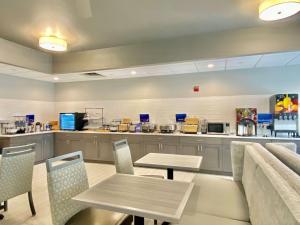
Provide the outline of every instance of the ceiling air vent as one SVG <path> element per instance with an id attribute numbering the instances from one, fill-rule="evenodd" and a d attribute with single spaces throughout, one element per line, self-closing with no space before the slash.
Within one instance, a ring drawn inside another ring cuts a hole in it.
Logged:
<path id="1" fill-rule="evenodd" d="M 98 77 L 100 78 L 103 77 L 101 78 L 105 77 L 105 76 L 96 72 L 87 72 L 82 74 L 85 76 L 92 77 Z"/>

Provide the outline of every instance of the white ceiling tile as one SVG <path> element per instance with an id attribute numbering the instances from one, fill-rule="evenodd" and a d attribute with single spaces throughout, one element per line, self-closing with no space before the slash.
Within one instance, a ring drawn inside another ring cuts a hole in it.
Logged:
<path id="1" fill-rule="evenodd" d="M 172 74 L 172 72 L 171 68 L 167 65 L 156 65 L 152 66 L 145 66 L 144 68 L 146 72 L 146 74 L 150 76 L 154 76 L 167 75 Z"/>
<path id="2" fill-rule="evenodd" d="M 256 64 L 262 56 L 260 55 L 255 55 L 251 56 L 246 56 L 240 57 L 228 58 L 226 61 L 226 70 L 243 69 L 250 68 L 254 68 Z"/>
<path id="3" fill-rule="evenodd" d="M 299 55 L 289 62 L 288 65 L 300 65 L 300 52 Z"/>
<path id="4" fill-rule="evenodd" d="M 198 72 L 218 71 L 220 71 L 225 70 L 226 60 L 227 59 L 219 59 L 217 60 L 211 60 L 199 61 L 195 62 L 195 64 L 197 68 Z M 212 65 L 212 67 L 208 67 L 211 65 Z"/>
<path id="5" fill-rule="evenodd" d="M 260 68 L 263 67 L 271 67 L 280 66 L 284 66 L 291 61 L 300 54 L 298 53 L 300 52 L 287 52 L 285 53 L 279 53 L 269 54 L 263 55 L 257 64 L 256 67 Z"/>
<path id="6" fill-rule="evenodd" d="M 198 72 L 196 65 L 192 62 L 184 62 L 182 63 L 177 63 L 169 64 L 167 65 L 171 68 L 170 69 L 173 73 L 174 74 L 179 74 L 194 73 Z"/>

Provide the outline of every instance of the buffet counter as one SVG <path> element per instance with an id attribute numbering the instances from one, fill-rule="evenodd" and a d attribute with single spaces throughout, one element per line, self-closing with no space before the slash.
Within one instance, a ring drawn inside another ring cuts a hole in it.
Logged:
<path id="1" fill-rule="evenodd" d="M 35 135 L 39 135 L 55 133 L 68 133 L 81 134 L 79 133 L 88 134 L 94 134 L 115 135 L 134 135 L 155 136 L 165 136 L 186 137 L 198 137 L 219 138 L 225 138 L 229 139 L 233 138 L 238 139 L 245 139 L 264 140 L 279 140 L 300 141 L 300 137 L 278 137 L 270 136 L 272 137 L 254 136 L 239 136 L 232 134 L 228 135 L 218 134 L 200 134 L 202 133 L 194 134 L 185 134 L 180 132 L 168 133 L 163 133 L 157 132 L 149 133 L 135 132 L 137 133 L 125 132 L 101 132 L 89 130 L 83 131 L 68 131 L 58 130 L 55 130 L 51 131 L 46 131 L 29 133 L 4 135 L 5 134 L 0 134 L 0 138 L 6 138 L 19 137 Z"/>
<path id="2" fill-rule="evenodd" d="M 84 160 L 91 161 L 113 163 L 112 147 L 112 143 L 121 139 L 127 139 L 130 146 L 133 162 L 147 154 L 152 152 L 159 153 L 164 153 L 190 155 L 198 155 L 203 156 L 203 160 L 201 168 L 204 172 L 223 174 L 229 174 L 232 172 L 231 165 L 231 154 L 230 147 L 231 141 L 238 141 L 257 142 L 263 145 L 270 142 L 293 142 L 297 144 L 298 148 L 298 153 L 300 153 L 300 138 L 274 137 L 246 137 L 231 135 L 186 134 L 178 133 L 173 133 L 169 134 L 163 133 L 139 133 L 107 132 L 85 131 L 48 131 L 44 132 L 10 135 L 0 135 L 0 148 L 10 146 L 33 143 L 37 143 L 36 150 L 36 162 L 42 162 L 49 158 L 79 150 L 83 152 Z"/>

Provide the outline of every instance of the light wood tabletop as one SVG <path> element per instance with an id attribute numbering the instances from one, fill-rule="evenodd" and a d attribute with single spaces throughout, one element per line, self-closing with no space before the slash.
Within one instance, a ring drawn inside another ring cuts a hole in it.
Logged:
<path id="1" fill-rule="evenodd" d="M 170 222 L 178 223 L 180 220 L 184 209 L 192 191 L 194 184 L 180 181 L 175 181 L 138 176 L 120 174 L 116 174 L 90 188 L 90 189 L 80 194 L 72 199 L 85 206 L 98 208 L 106 210 L 124 213 L 144 218 L 155 219 Z"/>
<path id="2" fill-rule="evenodd" d="M 202 161 L 202 156 L 183 155 L 173 154 L 151 153 L 150 153 L 135 162 L 134 165 L 137 166 L 156 168 L 169 169 L 169 168 L 174 169 L 188 171 L 199 171 Z"/>

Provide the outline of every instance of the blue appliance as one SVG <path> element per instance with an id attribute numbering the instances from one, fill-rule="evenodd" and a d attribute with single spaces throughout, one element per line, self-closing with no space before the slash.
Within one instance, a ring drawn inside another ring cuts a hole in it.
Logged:
<path id="1" fill-rule="evenodd" d="M 176 114 L 176 121 L 177 123 L 184 122 L 185 122 L 185 120 L 187 116 L 187 114 Z"/>
<path id="2" fill-rule="evenodd" d="M 273 122 L 273 115 L 270 113 L 259 113 L 258 116 L 258 123 L 261 124 L 272 124 Z"/>
<path id="3" fill-rule="evenodd" d="M 140 122 L 142 123 L 146 123 L 150 122 L 150 118 L 149 114 L 140 114 Z"/>
<path id="4" fill-rule="evenodd" d="M 60 113 L 60 129 L 63 130 L 71 130 L 73 131 L 78 130 L 82 130 L 84 126 L 87 121 L 85 119 L 84 121 L 85 113 L 80 113 L 76 112 L 74 113 Z"/>

